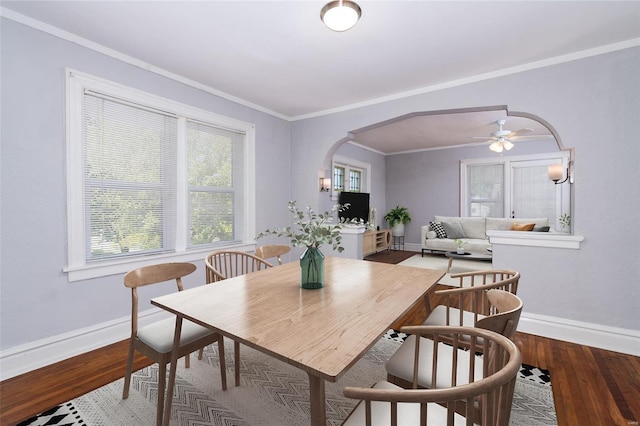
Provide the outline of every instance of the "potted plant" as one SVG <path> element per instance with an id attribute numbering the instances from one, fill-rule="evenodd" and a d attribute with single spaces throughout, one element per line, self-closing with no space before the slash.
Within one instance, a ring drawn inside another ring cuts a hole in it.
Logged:
<path id="1" fill-rule="evenodd" d="M 567 232 L 568 231 L 570 230 L 571 222 L 571 217 L 569 214 L 565 213 L 559 217 L 559 222 L 561 225 L 564 231 L 566 227 Z"/>
<path id="2" fill-rule="evenodd" d="M 300 258 L 301 274 L 301 287 L 305 289 L 316 289 L 324 287 L 324 256 L 319 249 L 320 245 L 325 244 L 331 245 L 333 249 L 339 252 L 345 251 L 341 244 L 340 230 L 346 222 L 333 223 L 335 213 L 343 211 L 349 207 L 348 203 L 343 205 L 335 204 L 330 212 L 316 213 L 308 206 L 304 212 L 296 206 L 296 201 L 288 201 L 288 209 L 293 215 L 293 220 L 297 229 L 291 227 L 268 229 L 260 233 L 256 238 L 257 239 L 270 235 L 282 236 L 290 238 L 292 246 L 303 246 L 307 248 Z"/>
<path id="3" fill-rule="evenodd" d="M 464 249 L 464 245 L 468 244 L 466 243 L 468 242 L 458 239 L 454 239 L 453 241 L 456 246 L 457 255 L 458 254 L 463 254 L 465 253 Z"/>
<path id="4" fill-rule="evenodd" d="M 407 207 L 402 207 L 398 205 L 396 208 L 392 208 L 383 218 L 389 223 L 389 225 L 392 229 L 392 236 L 404 236 L 404 226 L 412 221 Z"/>

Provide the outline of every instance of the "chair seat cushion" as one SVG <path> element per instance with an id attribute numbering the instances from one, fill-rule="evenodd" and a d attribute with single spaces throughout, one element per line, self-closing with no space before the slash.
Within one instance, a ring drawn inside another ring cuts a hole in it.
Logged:
<path id="1" fill-rule="evenodd" d="M 398 403 L 398 425 L 420 425 L 420 405 L 415 403 Z M 372 402 L 371 406 L 372 412 L 372 426 L 391 425 L 391 416 L 390 403 L 386 402 Z M 429 403 L 427 411 L 427 425 L 447 425 L 447 409 L 435 403 Z M 356 426 L 365 425 L 365 404 L 361 401 L 343 424 L 345 426 Z M 397 386 L 386 381 L 377 382 L 373 387 L 375 389 L 402 389 Z M 466 425 L 466 419 L 458 414 L 454 414 L 454 425 Z"/>
<path id="2" fill-rule="evenodd" d="M 447 307 L 443 305 L 437 305 L 432 311 L 422 325 L 427 325 L 434 326 L 438 325 L 467 326 L 471 327 L 475 326 L 475 322 L 474 313 L 469 311 L 463 311 L 463 324 L 460 324 L 460 310 L 456 308 L 449 308 L 449 324 L 447 324 L 446 319 Z M 478 320 L 483 318 L 486 316 L 478 315 Z"/>
<path id="3" fill-rule="evenodd" d="M 143 327 L 138 330 L 138 339 L 155 350 L 160 353 L 168 353 L 172 351 L 175 327 L 175 318 L 169 318 L 148 325 Z M 214 333 L 213 331 L 187 320 L 183 320 L 181 334 L 181 345 L 185 345 L 206 336 Z"/>
<path id="4" fill-rule="evenodd" d="M 416 336 L 411 334 L 402 344 L 386 364 L 386 370 L 389 375 L 400 378 L 409 382 L 413 382 L 413 371 Z M 438 343 L 437 373 L 436 388 L 447 388 L 452 386 L 453 347 L 444 343 Z M 420 338 L 420 352 L 418 378 L 418 385 L 425 388 L 431 388 L 432 380 L 433 341 L 426 338 Z M 469 351 L 458 349 L 456 385 L 469 384 Z M 474 355 L 475 360 L 474 381 L 481 380 L 483 376 L 483 358 Z"/>

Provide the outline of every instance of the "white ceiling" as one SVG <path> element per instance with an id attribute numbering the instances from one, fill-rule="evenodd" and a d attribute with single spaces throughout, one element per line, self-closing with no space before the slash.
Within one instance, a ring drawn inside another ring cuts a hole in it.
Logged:
<path id="1" fill-rule="evenodd" d="M 477 79 L 510 69 L 524 69 L 592 53 L 640 45 L 640 1 L 384 1 L 358 0 L 363 16 L 353 29 L 339 34 L 330 30 L 320 22 L 319 13 L 326 1 L 1 1 L 3 16 L 41 28 L 86 45 L 87 40 L 122 57 L 126 56 L 153 66 L 156 71 L 179 76 L 210 91 L 282 118 L 293 120 L 428 90 L 460 80 Z M 506 127 L 512 130 L 533 125 L 510 124 L 509 117 Z M 394 150 L 414 150 L 415 141 Z M 413 128 L 405 124 L 408 142 Z M 478 127 L 468 130 L 478 136 Z M 457 136 L 457 140 L 468 138 L 468 134 Z M 486 127 L 497 118 L 483 122 Z"/>

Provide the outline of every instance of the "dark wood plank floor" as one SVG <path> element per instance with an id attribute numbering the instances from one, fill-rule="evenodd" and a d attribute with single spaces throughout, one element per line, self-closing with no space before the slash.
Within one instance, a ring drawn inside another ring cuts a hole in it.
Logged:
<path id="1" fill-rule="evenodd" d="M 583 426 L 587 425 L 618 426 L 638 425 L 640 417 L 640 358 L 580 345 L 517 332 L 515 340 L 521 350 L 524 362 L 550 371 L 558 423 L 562 426 Z M 14 425 L 39 413 L 123 377 L 127 353 L 128 343 L 124 341 L 0 382 L 0 425 Z M 399 328 L 403 325 L 421 324 L 425 316 L 424 307 L 420 302 L 392 327 Z M 151 361 L 140 355 L 135 360 L 136 370 L 148 365 Z"/>

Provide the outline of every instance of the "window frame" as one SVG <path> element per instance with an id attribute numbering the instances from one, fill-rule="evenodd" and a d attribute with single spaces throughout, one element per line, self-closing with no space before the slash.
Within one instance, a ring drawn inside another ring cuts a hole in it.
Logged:
<path id="1" fill-rule="evenodd" d="M 350 170 L 356 170 L 360 172 L 360 183 L 361 187 L 359 192 L 370 193 L 371 183 L 371 164 L 360 161 L 350 158 L 338 155 L 334 155 L 332 165 L 332 180 L 334 175 L 334 171 L 336 167 L 344 168 L 345 172 L 344 181 L 344 191 L 351 192 L 348 187 L 350 178 Z M 335 190 L 334 184 L 332 182 L 331 197 L 331 201 L 338 201 L 340 191 Z"/>
<path id="2" fill-rule="evenodd" d="M 537 162 L 561 162 L 565 171 L 569 162 L 569 153 L 565 152 L 559 152 L 555 153 L 550 153 L 494 158 L 483 158 L 477 159 L 461 160 L 460 165 L 460 216 L 469 216 L 470 212 L 468 180 L 468 175 L 467 166 L 476 165 L 488 165 L 503 164 L 503 180 L 504 184 L 503 193 L 503 209 L 504 213 L 503 217 L 507 218 L 511 217 L 513 188 L 511 184 L 512 178 L 512 163 Z M 563 213 L 571 213 L 570 185 L 557 184 L 556 187 L 556 206 L 557 218 Z M 552 223 L 549 217 L 552 229 L 557 228 L 557 223 Z"/>
<path id="3" fill-rule="evenodd" d="M 206 254 L 212 250 L 212 246 L 188 248 L 186 231 L 188 226 L 187 188 L 184 159 L 186 147 L 186 133 L 185 129 L 187 118 L 197 120 L 220 127 L 245 133 L 245 146 L 243 170 L 244 199 L 243 218 L 243 240 L 239 243 L 224 246 L 240 250 L 251 250 L 256 247 L 253 238 L 255 234 L 255 124 L 223 116 L 198 108 L 71 69 L 65 69 L 66 88 L 66 160 L 67 194 L 67 265 L 62 268 L 67 274 L 70 282 L 118 274 L 153 263 L 173 261 L 193 261 L 203 259 Z M 176 236 L 174 252 L 127 257 L 87 263 L 85 253 L 85 231 L 83 173 L 84 162 L 83 149 L 82 112 L 84 90 L 92 90 L 160 110 L 179 115 L 177 154 L 177 178 L 178 192 L 176 201 L 179 206 L 176 217 Z"/>

